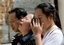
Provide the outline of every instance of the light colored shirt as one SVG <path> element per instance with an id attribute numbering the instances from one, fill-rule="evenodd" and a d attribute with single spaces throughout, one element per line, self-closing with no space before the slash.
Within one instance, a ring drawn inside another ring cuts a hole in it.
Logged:
<path id="1" fill-rule="evenodd" d="M 45 34 L 44 37 L 42 41 L 43 45 L 61 45 L 61 44 L 63 40 L 63 35 L 61 29 L 60 29 L 55 25 L 53 25 L 49 30 L 51 31 L 47 31 L 49 32 Z"/>

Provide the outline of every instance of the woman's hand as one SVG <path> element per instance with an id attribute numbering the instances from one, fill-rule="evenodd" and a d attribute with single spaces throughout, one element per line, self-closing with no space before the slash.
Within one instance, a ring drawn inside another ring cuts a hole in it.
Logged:
<path id="1" fill-rule="evenodd" d="M 42 27 L 40 26 L 40 22 L 39 19 L 36 19 L 36 20 L 33 19 L 32 23 L 30 23 L 32 30 L 35 37 L 41 35 L 42 32 Z M 33 23 L 33 24 L 32 24 Z M 43 26 L 43 25 L 42 26 Z"/>

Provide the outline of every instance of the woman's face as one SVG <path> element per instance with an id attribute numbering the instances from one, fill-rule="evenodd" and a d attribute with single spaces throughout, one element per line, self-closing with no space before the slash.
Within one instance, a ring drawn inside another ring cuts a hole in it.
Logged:
<path id="1" fill-rule="evenodd" d="M 8 21 L 12 29 L 16 32 L 18 31 L 18 27 L 19 25 L 18 20 L 15 16 L 15 13 L 11 13 L 10 15 L 9 13 L 8 20 Z"/>
<path id="2" fill-rule="evenodd" d="M 50 23 L 50 17 L 46 17 L 46 16 L 42 11 L 40 8 L 38 8 L 34 11 L 36 12 L 34 14 L 36 19 L 37 17 L 40 21 L 41 25 L 43 24 L 43 29 L 45 30 L 49 27 Z"/>

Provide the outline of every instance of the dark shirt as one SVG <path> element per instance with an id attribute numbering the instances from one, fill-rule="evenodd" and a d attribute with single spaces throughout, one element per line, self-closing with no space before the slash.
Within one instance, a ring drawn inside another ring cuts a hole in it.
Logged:
<path id="1" fill-rule="evenodd" d="M 32 32 L 30 32 L 24 36 L 20 35 L 22 36 L 18 36 L 18 34 L 14 36 L 12 41 L 12 45 L 36 45 L 35 42 L 35 40 Z"/>
<path id="2" fill-rule="evenodd" d="M 16 35 L 12 37 L 12 42 L 11 40 L 12 45 L 17 45 L 19 42 L 21 36 L 22 38 L 22 35 L 18 36 L 18 34 L 16 34 Z"/>

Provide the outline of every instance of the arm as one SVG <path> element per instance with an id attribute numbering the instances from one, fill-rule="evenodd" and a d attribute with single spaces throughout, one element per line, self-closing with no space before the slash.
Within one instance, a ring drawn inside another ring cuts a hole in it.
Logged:
<path id="1" fill-rule="evenodd" d="M 36 44 L 37 45 L 42 45 L 41 35 L 37 35 L 35 38 Z"/>

